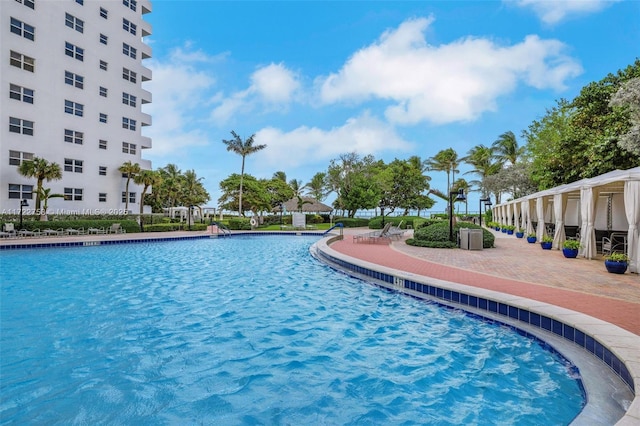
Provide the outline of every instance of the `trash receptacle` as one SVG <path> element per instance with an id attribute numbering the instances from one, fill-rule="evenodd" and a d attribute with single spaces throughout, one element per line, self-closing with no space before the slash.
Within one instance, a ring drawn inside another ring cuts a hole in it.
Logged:
<path id="1" fill-rule="evenodd" d="M 467 236 L 468 244 L 468 250 L 483 250 L 483 233 L 482 229 L 468 229 L 468 238 Z"/>
<path id="2" fill-rule="evenodd" d="M 462 249 L 468 250 L 469 248 L 469 233 L 470 229 L 468 228 L 461 228 L 459 231 L 459 239 L 460 245 L 458 246 Z"/>

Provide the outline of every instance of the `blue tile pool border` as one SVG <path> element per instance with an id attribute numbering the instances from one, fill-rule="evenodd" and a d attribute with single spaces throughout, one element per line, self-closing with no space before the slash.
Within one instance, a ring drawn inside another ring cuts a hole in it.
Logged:
<path id="1" fill-rule="evenodd" d="M 376 281 L 388 284 L 393 287 L 414 291 L 424 296 L 405 293 L 409 296 L 418 297 L 432 301 L 448 308 L 464 310 L 466 306 L 517 321 L 552 333 L 586 350 L 610 368 L 630 389 L 635 396 L 635 386 L 633 378 L 624 362 L 611 352 L 607 347 L 587 333 L 555 319 L 535 312 L 483 297 L 470 295 L 459 291 L 447 289 L 443 287 L 402 278 L 358 265 L 330 255 L 318 249 L 316 253 L 330 265 L 337 265 L 339 270 L 359 278 L 366 277 L 372 279 L 372 283 L 377 285 Z M 529 333 L 514 326 L 480 315 L 466 311 L 468 313 L 489 321 L 496 321 L 507 326 L 528 337 L 536 338 Z M 445 302 L 457 303 L 456 307 Z M 550 346 L 542 340 L 543 344 Z"/>

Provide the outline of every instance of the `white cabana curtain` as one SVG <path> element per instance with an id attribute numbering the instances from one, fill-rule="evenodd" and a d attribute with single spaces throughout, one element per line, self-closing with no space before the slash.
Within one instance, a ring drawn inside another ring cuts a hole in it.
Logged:
<path id="1" fill-rule="evenodd" d="M 525 229 L 526 234 L 528 235 L 533 233 L 533 228 L 531 211 L 531 207 L 529 199 L 526 199 L 522 201 L 523 222 L 523 226 Z M 526 214 L 526 222 L 524 222 L 525 216 Z"/>
<path id="2" fill-rule="evenodd" d="M 555 230 L 554 236 L 553 247 L 558 250 L 561 249 L 566 237 L 564 226 L 564 219 L 566 212 L 568 201 L 568 194 L 564 193 L 559 194 L 554 194 L 554 204 Z"/>
<path id="3" fill-rule="evenodd" d="M 520 223 L 520 216 L 518 208 L 519 203 L 515 202 L 513 204 L 513 214 L 514 220 L 513 224 L 515 228 L 516 233 L 521 226 Z"/>
<path id="4" fill-rule="evenodd" d="M 546 234 L 544 214 L 545 210 L 544 201 L 544 197 L 540 197 L 536 199 L 536 207 L 537 221 L 536 236 L 539 242 L 542 242 L 542 237 Z"/>
<path id="5" fill-rule="evenodd" d="M 599 188 L 586 187 L 581 189 L 581 215 L 582 219 L 581 232 L 581 247 L 579 255 L 589 259 L 596 257 L 597 252 L 594 227 L 596 207 L 600 191 Z"/>
<path id="6" fill-rule="evenodd" d="M 626 217 L 629 225 L 627 241 L 628 241 L 628 255 L 630 259 L 629 268 L 630 272 L 640 273 L 640 181 L 626 181 L 624 188 L 624 201 Z"/>
<path id="7" fill-rule="evenodd" d="M 504 225 L 506 225 L 506 214 L 505 209 L 506 211 L 506 207 L 505 205 L 501 205 L 500 208 L 500 214 L 501 218 L 500 221 L 501 227 Z"/>
<path id="8" fill-rule="evenodd" d="M 506 206 L 506 225 L 510 226 L 514 222 L 512 222 L 511 203 L 508 203 Z"/>

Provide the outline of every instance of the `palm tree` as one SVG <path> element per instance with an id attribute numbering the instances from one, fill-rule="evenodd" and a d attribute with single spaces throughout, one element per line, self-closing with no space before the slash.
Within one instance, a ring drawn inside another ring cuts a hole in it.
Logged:
<path id="1" fill-rule="evenodd" d="M 137 163 L 132 163 L 131 161 L 127 161 L 120 166 L 118 170 L 122 173 L 126 175 L 127 178 L 125 188 L 125 209 L 128 213 L 129 195 L 129 185 L 131 180 L 137 175 L 141 172 L 140 165 Z M 141 202 L 142 205 L 142 199 Z"/>
<path id="2" fill-rule="evenodd" d="M 202 185 L 201 181 L 204 178 L 198 178 L 194 170 L 187 170 L 183 176 L 183 199 L 188 209 L 188 225 L 191 226 L 192 220 L 191 213 L 192 215 L 192 207 L 197 205 L 199 209 L 201 204 L 205 203 L 210 199 L 209 195 Z"/>
<path id="3" fill-rule="evenodd" d="M 64 198 L 64 194 L 59 194 L 57 193 L 51 194 L 51 188 L 41 188 L 38 194 L 37 194 L 42 202 L 43 207 L 40 213 L 40 221 L 48 221 L 47 214 L 48 204 L 48 200 L 52 198 Z"/>
<path id="4" fill-rule="evenodd" d="M 297 197 L 301 196 L 302 194 L 303 189 L 305 188 L 301 180 L 293 179 L 292 178 L 289 182 L 289 186 L 290 186 L 294 193 L 294 196 Z"/>
<path id="5" fill-rule="evenodd" d="M 519 147 L 516 137 L 513 132 L 507 131 L 499 136 L 499 137 L 492 145 L 494 152 L 495 158 L 502 163 L 509 161 L 513 166 L 517 162 L 518 158 L 524 154 L 525 146 Z"/>
<path id="6" fill-rule="evenodd" d="M 146 191 L 151 187 L 160 185 L 162 181 L 162 177 L 159 172 L 150 170 L 142 170 L 141 172 L 133 177 L 134 182 L 139 185 L 143 185 L 143 189 L 140 198 L 140 206 L 139 210 L 140 226 L 141 232 L 144 232 L 143 216 L 144 198 Z"/>
<path id="7" fill-rule="evenodd" d="M 230 132 L 234 138 L 230 140 L 223 140 L 223 142 L 227 147 L 227 151 L 232 151 L 242 157 L 242 162 L 240 178 L 239 201 L 239 214 L 244 217 L 244 213 L 242 207 L 243 181 L 246 155 L 247 156 L 266 148 L 266 145 L 254 145 L 254 139 L 255 135 L 251 136 L 244 141 L 233 131 Z"/>
<path id="8" fill-rule="evenodd" d="M 325 186 L 326 173 L 322 172 L 317 172 L 312 178 L 310 182 L 305 185 L 305 188 L 307 188 L 307 194 L 311 196 L 319 201 L 323 201 L 325 197 L 325 192 L 326 184 Z"/>
<path id="9" fill-rule="evenodd" d="M 452 190 L 451 183 L 455 178 L 455 173 L 460 171 L 456 168 L 459 166 L 459 161 L 457 152 L 452 148 L 439 151 L 434 157 L 429 158 L 425 163 L 429 170 L 440 171 L 447 171 L 447 188 L 446 193 L 447 197 Z M 447 204 L 449 204 L 448 200 Z"/>
<path id="10" fill-rule="evenodd" d="M 481 144 L 472 148 L 462 160 L 469 164 L 474 168 L 464 174 L 474 174 L 478 176 L 480 180 L 472 181 L 470 183 L 478 186 L 482 192 L 482 196 L 484 199 L 488 195 L 485 186 L 484 181 L 486 177 L 496 173 L 502 168 L 502 163 L 495 161 L 494 149 Z M 496 194 L 496 203 L 500 203 L 500 198 L 499 194 Z"/>
<path id="11" fill-rule="evenodd" d="M 36 210 L 40 210 L 41 201 L 41 197 L 43 189 L 43 182 L 45 181 L 58 180 L 62 178 L 62 172 L 59 164 L 47 161 L 45 158 L 33 157 L 33 160 L 26 160 L 21 163 L 18 170 L 20 174 L 26 177 L 37 179 L 36 196 L 36 204 L 35 206 Z"/>
<path id="12" fill-rule="evenodd" d="M 278 171 L 273 174 L 273 179 L 278 179 L 286 183 L 287 179 L 286 173 L 283 171 Z"/>

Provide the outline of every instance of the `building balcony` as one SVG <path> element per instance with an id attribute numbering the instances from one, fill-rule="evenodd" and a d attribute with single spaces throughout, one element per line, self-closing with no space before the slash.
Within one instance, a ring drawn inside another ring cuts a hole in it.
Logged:
<path id="1" fill-rule="evenodd" d="M 139 142 L 141 149 L 148 149 L 152 147 L 152 140 L 151 138 L 146 136 L 142 136 L 139 141 Z"/>
<path id="2" fill-rule="evenodd" d="M 141 103 L 143 104 L 147 104 L 152 102 L 152 93 L 146 90 L 142 89 L 141 90 L 140 95 Z"/>
<path id="3" fill-rule="evenodd" d="M 152 164 L 150 160 L 144 159 L 141 158 L 141 159 L 137 161 L 140 166 L 141 170 L 151 170 L 152 168 Z"/>
<path id="4" fill-rule="evenodd" d="M 152 79 L 152 72 L 149 68 L 143 67 L 141 67 L 141 74 L 140 72 L 142 82 L 149 81 Z"/>
<path id="5" fill-rule="evenodd" d="M 141 126 L 150 126 L 152 123 L 152 119 L 151 115 L 145 113 L 141 113 L 140 118 Z"/>
<path id="6" fill-rule="evenodd" d="M 144 15 L 152 12 L 152 8 L 151 1 L 149 0 L 140 0 L 139 3 L 141 7 L 141 11 L 142 15 Z"/>
<path id="7" fill-rule="evenodd" d="M 148 59 L 152 57 L 152 48 L 149 46 L 145 44 L 144 43 L 141 49 L 141 56 L 143 60 L 146 59 Z"/>
<path id="8" fill-rule="evenodd" d="M 140 25 L 141 33 L 142 37 L 147 37 L 151 35 L 152 33 L 152 27 L 150 23 L 146 21 L 143 20 Z"/>

